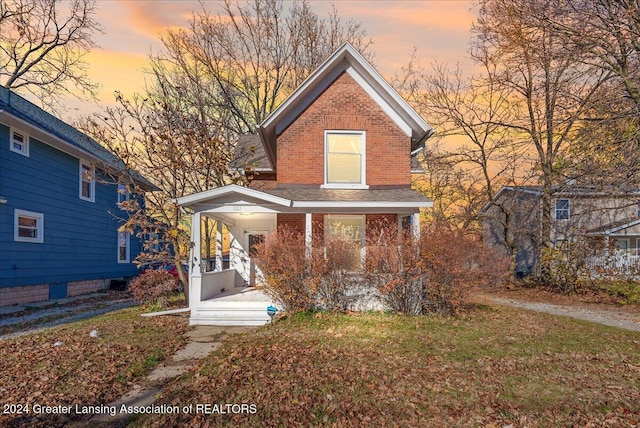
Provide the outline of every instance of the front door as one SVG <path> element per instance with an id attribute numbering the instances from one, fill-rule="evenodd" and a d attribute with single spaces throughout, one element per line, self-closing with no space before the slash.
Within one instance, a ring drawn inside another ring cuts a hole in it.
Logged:
<path id="1" fill-rule="evenodd" d="M 250 261 L 250 278 L 249 285 L 254 288 L 256 284 L 256 263 L 257 259 L 256 246 L 264 242 L 265 236 L 264 232 L 251 232 L 248 236 L 249 257 Z"/>

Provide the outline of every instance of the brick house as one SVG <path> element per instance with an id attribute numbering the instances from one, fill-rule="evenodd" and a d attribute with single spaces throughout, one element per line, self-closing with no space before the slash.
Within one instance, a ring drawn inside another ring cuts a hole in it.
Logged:
<path id="1" fill-rule="evenodd" d="M 346 43 L 335 52 L 288 98 L 257 128 L 257 134 L 244 136 L 238 141 L 235 159 L 230 166 L 242 171 L 249 179 L 248 187 L 230 185 L 179 198 L 178 204 L 193 211 L 192 226 L 193 248 L 190 273 L 190 292 L 191 322 L 201 324 L 221 323 L 212 303 L 229 293 L 236 294 L 243 287 L 255 285 L 256 268 L 249 249 L 265 235 L 279 226 L 287 225 L 305 234 L 307 248 L 313 246 L 312 237 L 336 233 L 348 236 L 363 247 L 368 230 L 374 222 L 384 219 L 419 233 L 419 209 L 432 206 L 432 201 L 411 188 L 411 172 L 421 172 L 414 157 L 425 148 L 425 141 L 434 133 L 431 128 L 350 44 Z M 217 235 L 214 261 L 204 260 L 200 227 L 203 216 L 216 220 Z M 264 301 L 259 306 L 258 323 L 264 322 Z M 235 318 L 250 317 L 237 313 Z"/>

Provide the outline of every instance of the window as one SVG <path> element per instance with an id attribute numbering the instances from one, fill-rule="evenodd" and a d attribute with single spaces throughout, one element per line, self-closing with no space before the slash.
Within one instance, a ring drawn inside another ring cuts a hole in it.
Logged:
<path id="1" fill-rule="evenodd" d="M 362 250 L 364 247 L 365 215 L 338 215 L 340 216 L 327 215 L 325 218 L 325 229 L 326 237 L 341 237 L 346 240 L 354 243 L 354 250 L 350 258 L 345 257 L 344 261 L 347 267 L 353 269 L 359 269 L 362 265 Z M 328 258 L 332 254 L 326 254 Z M 327 253 L 331 250 L 327 248 Z"/>
<path id="2" fill-rule="evenodd" d="M 117 204 L 119 205 L 129 200 L 130 198 L 130 194 L 128 189 L 126 185 L 122 184 L 118 184 L 117 191 Z"/>
<path id="3" fill-rule="evenodd" d="M 555 216 L 556 220 L 565 220 L 569 219 L 570 215 L 570 199 L 557 199 L 555 207 Z"/>
<path id="4" fill-rule="evenodd" d="M 129 263 L 130 259 L 130 233 L 126 232 L 118 232 L 118 263 Z"/>
<path id="5" fill-rule="evenodd" d="M 80 161 L 80 198 L 91 202 L 95 202 L 95 173 L 94 168 L 90 166 L 87 162 Z"/>
<path id="6" fill-rule="evenodd" d="M 20 210 L 16 209 L 14 212 L 14 240 L 21 242 L 44 243 L 44 214 Z"/>
<path id="7" fill-rule="evenodd" d="M 25 156 L 29 156 L 29 138 L 26 134 L 13 130 L 11 130 L 10 148 L 12 152 L 18 153 Z"/>
<path id="8" fill-rule="evenodd" d="M 332 188 L 366 188 L 365 177 L 366 177 L 365 168 L 365 133 L 362 131 L 325 131 L 325 184 L 323 187 Z"/>
<path id="9" fill-rule="evenodd" d="M 636 203 L 637 215 L 638 218 L 640 218 L 640 201 L 639 199 Z"/>

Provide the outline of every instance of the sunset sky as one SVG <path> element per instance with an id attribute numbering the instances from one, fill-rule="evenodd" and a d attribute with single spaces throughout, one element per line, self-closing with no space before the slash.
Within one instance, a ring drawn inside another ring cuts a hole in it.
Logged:
<path id="1" fill-rule="evenodd" d="M 465 64 L 468 49 L 469 31 L 475 12 L 470 1 L 441 0 L 419 1 L 370 1 L 335 1 L 338 11 L 345 21 L 353 19 L 362 23 L 374 44 L 371 50 L 375 56 L 375 64 L 382 75 L 388 79 L 408 60 L 415 45 L 423 65 L 428 65 L 433 59 L 454 65 L 459 61 Z M 194 11 L 202 10 L 199 1 L 165 0 L 99 0 L 97 18 L 106 33 L 97 37 L 99 47 L 88 56 L 90 77 L 101 85 L 100 98 L 101 103 L 112 103 L 115 89 L 130 94 L 141 88 L 145 77 L 141 70 L 145 66 L 149 52 L 159 52 L 162 48 L 159 37 L 166 29 L 186 26 Z M 70 116 L 80 116 L 99 108 L 91 103 L 69 100 Z M 320 16 L 326 16 L 330 10 L 332 1 L 312 0 L 311 5 Z M 219 9 L 219 1 L 203 0 L 204 7 L 213 12 Z"/>

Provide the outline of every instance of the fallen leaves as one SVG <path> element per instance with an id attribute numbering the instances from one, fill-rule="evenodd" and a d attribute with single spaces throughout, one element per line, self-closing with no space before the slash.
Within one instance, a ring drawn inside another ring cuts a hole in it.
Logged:
<path id="1" fill-rule="evenodd" d="M 145 362 L 155 349 L 164 349 L 169 356 L 185 343 L 181 336 L 186 330 L 186 320 L 175 317 L 140 318 L 138 309 L 132 308 L 111 314 L 66 325 L 37 334 L 30 335 L 2 342 L 3 352 L 0 361 L 0 404 L 36 404 L 49 406 L 68 405 L 89 405 L 106 404 L 128 391 L 136 380 L 132 366 Z M 29 415 L 1 414 L 0 425 L 50 426 L 55 421 L 50 418 L 43 419 Z M 89 335 L 94 331 L 100 331 L 99 335 Z"/>

